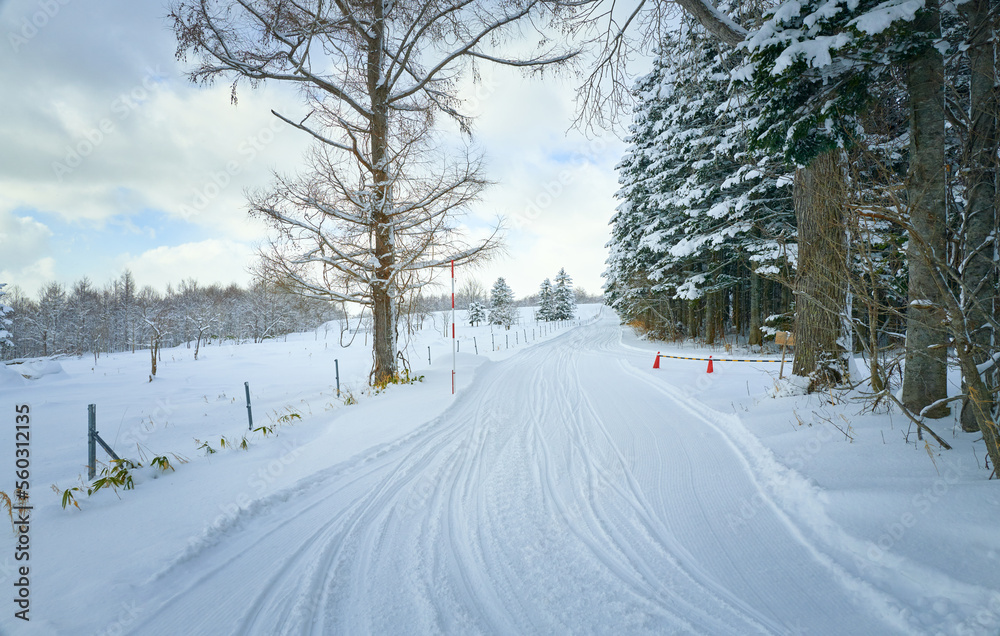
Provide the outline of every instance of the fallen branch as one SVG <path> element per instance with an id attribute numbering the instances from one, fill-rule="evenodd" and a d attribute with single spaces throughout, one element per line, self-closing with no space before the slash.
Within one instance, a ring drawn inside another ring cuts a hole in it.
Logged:
<path id="1" fill-rule="evenodd" d="M 904 415 L 905 415 L 921 429 L 925 431 L 929 434 L 944 448 L 950 450 L 953 448 L 925 424 L 914 416 L 892 393 L 893 392 L 887 390 L 885 393 L 893 403 L 897 405 Z"/>

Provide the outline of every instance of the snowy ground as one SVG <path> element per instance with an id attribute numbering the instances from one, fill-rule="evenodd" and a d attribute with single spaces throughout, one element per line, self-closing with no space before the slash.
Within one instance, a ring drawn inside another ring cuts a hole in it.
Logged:
<path id="1" fill-rule="evenodd" d="M 607 308 L 582 307 L 583 323 L 546 331 L 530 322 L 512 332 L 461 328 L 457 396 L 451 396 L 451 352 L 440 322 L 413 338 L 410 362 L 425 381 L 370 396 L 361 391 L 371 358 L 361 339 L 347 350 L 321 331 L 257 345 L 207 347 L 196 363 L 186 347 L 165 351 L 157 379 L 148 383 L 148 353 L 36 365 L 33 380 L 0 372 L 0 491 L 13 492 L 15 404 L 31 405 L 30 624 L 14 618 L 18 573 L 13 533 L 0 533 L 0 631 L 4 634 L 311 634 L 410 633 L 997 634 L 1000 627 L 1000 493 L 982 469 L 982 445 L 946 420 L 935 425 L 955 450 L 923 446 L 900 416 L 873 415 L 835 395 L 774 397 L 777 363 L 718 363 L 708 376 L 702 362 L 662 358 L 660 370 L 651 368 L 656 351 L 685 356 L 726 353 L 704 349 L 674 349 L 636 339 Z M 97 403 L 99 431 L 122 454 L 135 458 L 169 454 L 177 471 L 138 470 L 135 490 L 78 496 L 81 509 L 61 509 L 58 491 L 79 484 L 86 460 L 86 404 Z M 276 434 L 248 433 L 243 382 L 250 381 L 255 424 L 276 425 Z M 333 358 L 340 360 L 342 397 L 333 388 Z M 246 434 L 250 448 L 222 448 L 221 437 L 238 445 Z M 343 404 L 348 391 L 359 403 Z"/>

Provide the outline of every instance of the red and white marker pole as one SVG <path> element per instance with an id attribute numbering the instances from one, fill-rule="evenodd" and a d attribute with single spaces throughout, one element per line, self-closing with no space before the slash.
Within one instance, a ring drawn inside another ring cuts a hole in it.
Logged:
<path id="1" fill-rule="evenodd" d="M 452 292 L 451 297 L 452 319 L 452 347 L 453 359 L 452 382 L 452 394 L 455 394 L 456 357 L 456 336 L 455 313 L 455 279 L 454 262 L 452 259 L 451 264 Z"/>

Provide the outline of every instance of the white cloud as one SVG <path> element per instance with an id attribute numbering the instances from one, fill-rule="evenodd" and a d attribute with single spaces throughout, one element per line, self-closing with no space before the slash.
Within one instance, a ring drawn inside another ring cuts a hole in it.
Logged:
<path id="1" fill-rule="evenodd" d="M 505 277 L 518 296 L 534 294 L 545 277 L 551 278 L 564 266 L 576 284 L 593 294 L 601 290 L 609 222 L 617 204 L 614 194 L 619 189 L 615 167 L 626 145 L 611 135 L 591 140 L 577 130 L 567 130 L 573 114 L 573 81 L 523 79 L 515 73 L 502 70 L 484 76 L 485 90 L 480 92 L 477 138 L 488 154 L 489 177 L 499 183 L 488 191 L 479 210 L 484 217 L 500 214 L 507 218 L 507 255 L 481 268 L 463 273 L 489 284 L 499 276 Z"/>
<path id="2" fill-rule="evenodd" d="M 7 270 L 23 268 L 49 253 L 49 239 L 52 235 L 50 229 L 42 223 L 29 216 L 17 216 L 11 211 L 0 208 L 0 253 L 3 267 Z M 0 198 L 0 206 L 4 200 Z"/>
<path id="3" fill-rule="evenodd" d="M 118 1 L 95 4 L 77 2 L 52 3 L 58 10 L 14 50 L 6 40 L 0 44 L 0 84 L 19 88 L 5 97 L 5 126 L 0 127 L 0 193 L 0 213 L 19 208 L 40 210 L 68 222 L 89 221 L 91 226 L 124 219 L 148 210 L 161 210 L 181 221 L 205 227 L 206 235 L 248 240 L 257 239 L 262 228 L 246 222 L 245 189 L 267 184 L 272 168 L 285 169 L 298 163 L 307 140 L 279 122 L 270 112 L 271 107 L 297 115 L 301 99 L 295 88 L 275 84 L 241 91 L 239 106 L 231 105 L 229 85 L 206 87 L 190 83 L 185 76 L 190 64 L 174 59 L 174 34 L 163 27 L 162 6 Z M 14 0 L 0 12 L 0 33 L 19 33 L 21 23 L 40 9 L 36 0 Z"/>
<path id="4" fill-rule="evenodd" d="M 480 278 L 491 281 L 498 276 L 505 276 L 518 296 L 534 294 L 544 277 L 552 278 L 562 266 L 574 279 L 575 285 L 585 287 L 589 293 L 598 293 L 603 282 L 599 275 L 604 271 L 606 254 L 604 247 L 608 239 L 608 222 L 613 211 L 613 194 L 618 188 L 615 175 L 591 164 L 584 164 L 532 179 L 526 174 L 516 175 L 525 179 L 524 189 L 506 189 L 499 185 L 493 204 L 507 212 L 509 229 L 507 233 L 508 255 L 484 268 Z"/>
<path id="5" fill-rule="evenodd" d="M 55 279 L 55 272 L 56 260 L 51 257 L 42 257 L 16 270 L 6 269 L 0 270 L 0 282 L 8 283 L 8 290 L 16 286 L 29 297 L 35 297 L 42 288 Z"/>
<path id="6" fill-rule="evenodd" d="M 104 221 L 150 209 L 162 210 L 178 219 L 243 239 L 253 238 L 251 225 L 246 224 L 245 189 L 268 184 L 272 168 L 285 169 L 299 162 L 305 141 L 271 115 L 266 107 L 282 101 L 269 94 L 248 96 L 239 108 L 229 105 L 228 90 L 198 90 L 185 86 L 147 91 L 141 80 L 135 86 L 147 97 L 142 105 L 111 96 L 107 105 L 84 115 L 77 111 L 52 114 L 53 128 L 65 130 L 60 136 L 11 127 L 0 133 L 7 146 L 17 148 L 18 163 L 36 167 L 33 174 L 3 167 L 0 185 L 12 204 L 51 212 L 67 220 Z"/>
<path id="7" fill-rule="evenodd" d="M 53 280 L 55 271 L 55 261 L 51 254 L 51 248 L 49 242 L 52 233 L 46 225 L 28 216 L 18 216 L 0 206 L 0 282 L 5 282 L 12 286 L 16 285 L 29 295 L 33 295 L 42 285 Z"/>
<path id="8" fill-rule="evenodd" d="M 134 219 L 157 218 L 157 232 L 136 235 L 137 244 L 115 242 L 110 251 L 128 253 L 113 264 L 66 241 L 67 253 L 53 254 L 39 223 L 12 227 L 20 255 L 4 249 L 0 268 L 15 275 L 49 257 L 57 259 L 55 271 L 104 280 L 110 269 L 132 263 L 138 280 L 158 287 L 186 276 L 243 280 L 250 244 L 263 236 L 263 226 L 247 219 L 244 190 L 268 185 L 272 168 L 289 174 L 299 169 L 307 137 L 276 122 L 269 109 L 274 108 L 293 118 L 304 115 L 298 90 L 276 83 L 241 90 L 238 108 L 230 104 L 228 85 L 192 86 L 184 76 L 190 64 L 174 60 L 174 34 L 162 26 L 162 6 L 114 0 L 103 3 L 60 2 L 59 13 L 15 52 L 0 43 L 0 85 L 19 87 L 5 101 L 5 124 L 0 133 L 0 231 L 13 210 L 40 210 L 57 237 L 72 235 L 72 227 L 128 228 Z M 471 274 L 487 281 L 505 275 L 519 294 L 534 293 L 540 280 L 565 266 L 578 284 L 596 292 L 604 266 L 607 225 L 615 206 L 616 175 L 613 169 L 625 146 L 616 140 L 600 145 L 571 130 L 575 78 L 526 79 L 517 72 L 484 65 L 481 84 L 467 86 L 469 112 L 476 114 L 476 143 L 487 155 L 487 177 L 497 182 L 467 220 L 469 226 L 480 229 L 497 215 L 527 220 L 508 233 L 509 257 Z M 0 31 L 14 29 L 38 8 L 37 0 L 15 0 L 1 7 Z M 545 208 L 527 218 L 531 203 L 545 201 Z M 165 245 L 131 257 L 147 248 L 157 236 Z M 192 266 L 186 257 L 197 258 L 211 265 Z M 191 223 L 198 243 L 176 244 L 192 240 Z M 202 254 L 189 251 L 192 245 L 202 246 Z M 563 189 L 553 195 L 553 182 Z"/>
<path id="9" fill-rule="evenodd" d="M 234 282 L 245 286 L 251 277 L 247 271 L 255 259 L 254 249 L 249 245 L 231 240 L 210 239 L 203 241 L 173 246 L 164 246 L 149 250 L 137 256 L 125 254 L 120 257 L 123 268 L 129 268 L 140 283 L 163 291 L 169 283 L 175 285 L 185 279 L 192 278 L 204 283 L 219 282 L 223 284 Z"/>

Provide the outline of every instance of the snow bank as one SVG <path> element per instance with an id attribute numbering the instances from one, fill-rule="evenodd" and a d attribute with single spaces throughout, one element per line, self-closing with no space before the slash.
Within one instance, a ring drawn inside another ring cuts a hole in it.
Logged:
<path id="1" fill-rule="evenodd" d="M 60 363 L 50 359 L 42 359 L 25 362 L 17 366 L 17 371 L 24 377 L 34 380 L 47 376 L 65 374 L 65 371 Z"/>
<path id="2" fill-rule="evenodd" d="M 0 387 L 16 387 L 21 386 L 25 383 L 25 379 L 17 370 L 19 366 L 0 365 Z"/>

